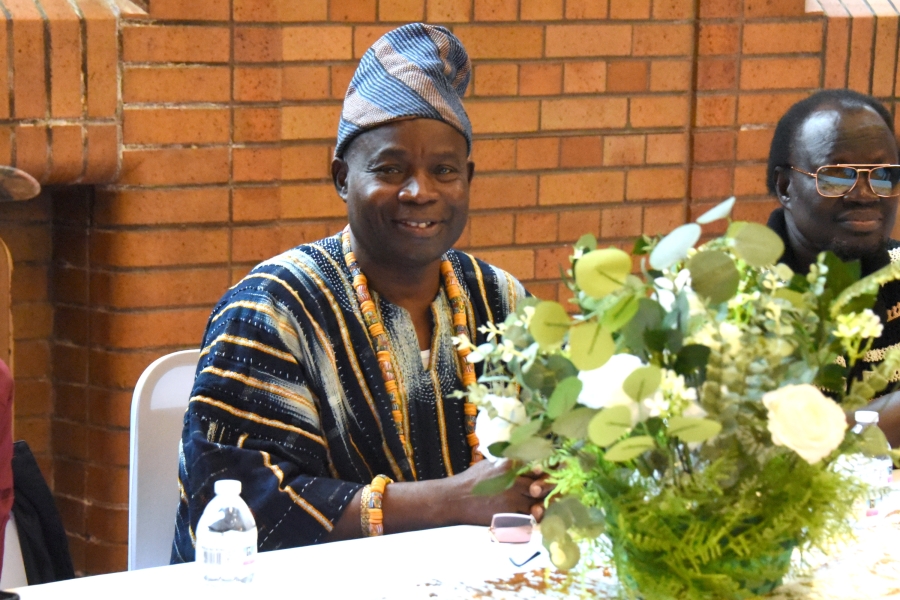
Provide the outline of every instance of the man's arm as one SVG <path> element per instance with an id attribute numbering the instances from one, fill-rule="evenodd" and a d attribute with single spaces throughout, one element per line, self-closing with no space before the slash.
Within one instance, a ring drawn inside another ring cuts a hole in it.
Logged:
<path id="1" fill-rule="evenodd" d="M 889 442 L 892 448 L 900 447 L 900 391 L 896 391 L 874 399 L 870 404 L 863 409 L 866 410 L 871 410 L 879 413 L 879 428 L 883 431 Z"/>

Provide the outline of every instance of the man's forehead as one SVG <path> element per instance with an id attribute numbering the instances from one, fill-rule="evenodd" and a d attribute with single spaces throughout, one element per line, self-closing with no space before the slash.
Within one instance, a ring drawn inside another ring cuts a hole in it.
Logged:
<path id="1" fill-rule="evenodd" d="M 888 129 L 880 115 L 868 106 L 823 106 L 810 113 L 798 127 L 791 146 L 791 157 L 793 162 L 817 161 L 839 149 L 843 142 L 851 142 L 858 137 L 865 137 L 877 145 L 880 138 L 894 137 L 880 135 Z"/>
<path id="2" fill-rule="evenodd" d="M 467 149 L 465 137 L 452 127 L 443 122 L 431 119 L 413 118 L 393 121 L 360 133 L 350 142 L 345 153 L 345 159 L 352 155 L 370 157 L 376 156 L 420 154 L 424 151 L 432 155 L 460 155 L 466 159 Z M 409 135 L 409 130 L 415 128 L 427 133 L 426 137 Z"/>

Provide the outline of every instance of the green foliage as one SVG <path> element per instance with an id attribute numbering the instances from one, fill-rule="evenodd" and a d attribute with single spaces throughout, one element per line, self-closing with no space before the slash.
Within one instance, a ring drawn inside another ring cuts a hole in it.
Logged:
<path id="1" fill-rule="evenodd" d="M 890 377 L 900 365 L 900 349 L 888 352 L 883 362 L 860 379 L 849 379 L 854 362 L 872 343 L 861 331 L 877 326 L 864 311 L 872 307 L 879 285 L 900 278 L 900 267 L 887 267 L 861 280 L 859 263 L 843 263 L 830 253 L 822 253 L 807 275 L 794 274 L 785 264 L 773 264 L 784 251 L 779 237 L 761 225 L 729 221 L 733 198 L 706 212 L 696 223 L 729 219 L 728 233 L 695 248 L 701 233 L 698 223 L 681 226 L 662 239 L 641 236 L 633 254 L 643 256 L 641 276 L 631 275 L 632 258 L 618 249 L 598 249 L 595 236 L 583 236 L 576 244 L 567 281 L 580 314 L 570 316 L 558 302 L 532 302 L 522 306 L 502 325 L 483 328 L 487 341 L 472 351 L 484 364 L 479 384 L 470 388 L 468 396 L 493 418 L 500 413 L 490 398 L 516 398 L 528 418 L 508 427 L 508 436 L 489 445 L 490 453 L 518 461 L 506 475 L 478 485 L 479 494 L 507 490 L 515 473 L 539 464 L 557 487 L 542 524 L 544 543 L 557 568 L 572 569 L 581 558 L 580 544 L 593 543 L 605 532 L 612 544 L 599 544 L 613 563 L 629 598 L 694 599 L 745 598 L 771 591 L 787 570 L 792 549 L 822 547 L 831 537 L 847 533 L 852 504 L 869 493 L 862 483 L 832 466 L 836 456 L 853 453 L 883 454 L 887 444 L 877 428 L 863 435 L 844 431 L 843 418 L 833 426 L 835 444 L 826 458 L 810 465 L 790 447 L 773 443 L 767 395 L 790 385 L 827 390 L 847 411 L 862 407 L 887 388 Z M 900 462 L 900 451 L 890 452 Z"/>

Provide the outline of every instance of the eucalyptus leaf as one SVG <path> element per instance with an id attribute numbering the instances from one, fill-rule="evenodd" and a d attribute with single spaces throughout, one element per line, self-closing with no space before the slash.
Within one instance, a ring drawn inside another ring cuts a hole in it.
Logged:
<path id="1" fill-rule="evenodd" d="M 734 227 L 734 233 L 729 227 L 729 234 L 731 235 L 735 254 L 751 266 L 760 267 L 774 264 L 780 259 L 784 252 L 784 243 L 780 236 L 765 225 L 751 222 L 734 223 L 740 227 Z"/>
<path id="2" fill-rule="evenodd" d="M 492 456 L 497 457 L 502 456 L 504 451 L 511 444 L 507 441 L 498 441 L 488 446 L 488 451 Z"/>
<path id="3" fill-rule="evenodd" d="M 610 333 L 602 328 L 601 324 L 591 321 L 574 325 L 569 332 L 569 348 L 571 361 L 578 369 L 584 371 L 596 369 L 605 364 L 615 351 L 615 344 Z"/>
<path id="4" fill-rule="evenodd" d="M 472 488 L 472 494 L 476 496 L 487 496 L 499 494 L 512 486 L 517 477 L 517 471 L 514 469 L 509 469 L 502 474 L 496 477 L 480 481 Z"/>
<path id="5" fill-rule="evenodd" d="M 574 247 L 583 249 L 589 251 L 594 251 L 597 247 L 597 241 L 596 237 L 592 234 L 588 233 L 583 235 L 575 242 Z"/>
<path id="6" fill-rule="evenodd" d="M 577 377 L 578 373 L 578 369 L 574 366 L 570 360 L 559 354 L 552 354 L 546 358 L 546 365 L 553 373 L 557 381 L 561 381 L 569 377 Z"/>
<path id="7" fill-rule="evenodd" d="M 511 431 L 509 445 L 512 445 L 520 443 L 533 436 L 541 429 L 542 424 L 541 420 L 535 420 L 516 427 Z M 501 454 L 495 454 L 491 450 L 491 455 L 498 456 Z"/>
<path id="8" fill-rule="evenodd" d="M 671 436 L 679 437 L 682 441 L 690 443 L 703 442 L 713 438 L 721 431 L 722 427 L 721 423 L 710 419 L 692 417 L 676 416 L 668 419 L 668 431 Z"/>
<path id="9" fill-rule="evenodd" d="M 802 293 L 786 288 L 778 288 L 773 292 L 773 297 L 786 300 L 791 303 L 794 307 L 803 309 L 806 308 L 806 302 Z"/>
<path id="10" fill-rule="evenodd" d="M 601 447 L 606 447 L 614 443 L 631 430 L 631 411 L 629 407 L 621 405 L 607 407 L 599 411 L 589 422 L 587 431 L 588 437 L 593 443 Z"/>
<path id="11" fill-rule="evenodd" d="M 638 302 L 638 311 L 621 331 L 626 347 L 630 349 L 633 354 L 638 355 L 642 354 L 646 348 L 646 343 L 644 335 L 646 330 L 657 328 L 662 322 L 666 313 L 659 303 L 648 298 L 640 298 Z"/>
<path id="12" fill-rule="evenodd" d="M 699 344 L 690 344 L 683 347 L 678 353 L 674 367 L 674 371 L 678 374 L 686 377 L 703 370 L 706 367 L 711 351 L 709 347 Z"/>
<path id="13" fill-rule="evenodd" d="M 636 458 L 645 452 L 655 447 L 655 443 L 652 437 L 648 436 L 634 436 L 620 441 L 608 449 L 605 453 L 606 460 L 614 462 L 624 462 Z"/>
<path id="14" fill-rule="evenodd" d="M 531 437 L 521 442 L 511 445 L 504 451 L 503 456 L 525 462 L 537 462 L 549 457 L 553 452 L 552 443 L 547 438 Z"/>
<path id="15" fill-rule="evenodd" d="M 705 250 L 694 255 L 688 263 L 687 267 L 691 274 L 692 287 L 700 295 L 708 299 L 711 303 L 716 304 L 723 302 L 733 297 L 737 292 L 740 276 L 732 258 L 725 252 L 718 250 Z"/>
<path id="16" fill-rule="evenodd" d="M 570 317 L 562 305 L 553 301 L 543 301 L 536 305 L 529 326 L 529 330 L 542 351 L 551 350 L 562 342 L 571 325 Z"/>
<path id="17" fill-rule="evenodd" d="M 547 416 L 553 419 L 557 418 L 572 409 L 575 405 L 583 387 L 581 380 L 576 377 L 569 377 L 559 382 L 550 397 L 547 406 Z"/>
<path id="18" fill-rule="evenodd" d="M 568 535 L 567 530 L 570 525 L 561 514 L 550 514 L 550 509 L 549 507 L 541 522 L 541 533 L 543 540 L 547 543 L 564 539 Z M 558 503 L 552 503 L 551 508 L 556 504 Z"/>
<path id="19" fill-rule="evenodd" d="M 563 415 L 552 423 L 551 429 L 553 433 L 573 439 L 583 439 L 587 436 L 588 426 L 592 418 L 598 411 L 594 409 L 586 407 L 578 407 Z"/>
<path id="20" fill-rule="evenodd" d="M 697 224 L 707 224 L 727 217 L 730 215 L 736 200 L 735 196 L 732 196 L 706 212 L 695 220 Z"/>
<path id="21" fill-rule="evenodd" d="M 603 314 L 601 321 L 603 328 L 613 334 L 626 325 L 635 315 L 638 311 L 639 307 L 639 299 L 636 295 L 630 294 L 621 298 Z"/>
<path id="22" fill-rule="evenodd" d="M 588 252 L 576 261 L 574 268 L 575 281 L 580 289 L 593 298 L 602 298 L 619 289 L 623 286 L 626 276 L 630 274 L 632 267 L 631 257 L 625 252 L 616 248 L 605 248 Z"/>
<path id="23" fill-rule="evenodd" d="M 623 390 L 635 401 L 639 402 L 653 395 L 659 387 L 662 379 L 662 370 L 657 366 L 652 364 L 637 368 L 625 379 L 622 385 Z"/>
<path id="24" fill-rule="evenodd" d="M 547 548 L 551 561 L 556 568 L 561 571 L 567 571 L 575 567 L 578 563 L 580 559 L 580 550 L 577 544 L 567 535 L 563 540 L 550 542 Z"/>
<path id="25" fill-rule="evenodd" d="M 687 252 L 695 245 L 700 238 L 701 234 L 701 227 L 693 222 L 679 226 L 663 238 L 651 252 L 649 262 L 654 269 L 666 269 L 687 256 Z"/>

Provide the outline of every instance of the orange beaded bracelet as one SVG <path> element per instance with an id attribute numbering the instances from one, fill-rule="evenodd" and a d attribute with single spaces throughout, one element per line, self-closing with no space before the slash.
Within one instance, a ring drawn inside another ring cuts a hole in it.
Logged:
<path id="1" fill-rule="evenodd" d="M 383 535 L 383 510 L 382 508 L 384 492 L 387 485 L 393 482 L 389 477 L 379 474 L 373 480 L 371 484 L 363 488 L 361 518 L 361 523 L 364 536 L 369 537 Z"/>

